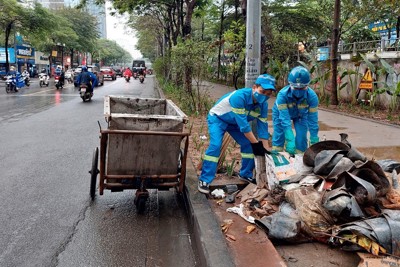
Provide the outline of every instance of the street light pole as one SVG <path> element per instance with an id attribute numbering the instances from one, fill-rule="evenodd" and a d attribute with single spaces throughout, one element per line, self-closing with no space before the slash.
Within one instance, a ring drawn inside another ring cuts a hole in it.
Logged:
<path id="1" fill-rule="evenodd" d="M 246 88 L 250 88 L 254 83 L 256 79 L 260 74 L 260 64 L 261 56 L 260 58 L 261 51 L 260 47 L 261 37 L 261 0 L 247 0 L 246 31 L 246 63 L 245 84 Z"/>

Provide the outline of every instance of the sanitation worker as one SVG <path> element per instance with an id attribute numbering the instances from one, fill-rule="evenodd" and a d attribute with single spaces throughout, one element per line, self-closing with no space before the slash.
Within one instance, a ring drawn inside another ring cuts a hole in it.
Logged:
<path id="1" fill-rule="evenodd" d="M 268 106 L 267 101 L 275 89 L 275 78 L 268 74 L 263 74 L 257 78 L 252 88 L 245 88 L 231 92 L 221 97 L 209 112 L 207 119 L 210 139 L 210 143 L 203 160 L 202 170 L 198 184 L 198 189 L 201 193 L 210 194 L 209 184 L 213 181 L 217 170 L 217 166 L 223 139 L 225 132 L 228 132 L 240 146 L 242 161 L 239 178 L 246 181 L 255 183 L 253 178 L 254 160 L 254 155 L 264 155 L 267 149 L 269 149 L 268 141 L 269 137 L 267 120 Z M 257 134 L 261 141 L 256 138 L 252 131 L 249 121 L 256 120 L 257 128 Z"/>
<path id="2" fill-rule="evenodd" d="M 272 138 L 272 151 L 283 151 L 286 142 L 285 150 L 291 155 L 298 153 L 302 153 L 308 148 L 308 140 L 307 135 L 309 130 L 310 136 L 310 145 L 319 142 L 318 131 L 319 131 L 318 118 L 318 106 L 319 102 L 318 97 L 314 91 L 308 86 L 310 82 L 310 73 L 306 68 L 299 66 L 292 69 L 289 74 L 288 79 L 289 84 L 280 90 L 278 94 L 274 105 L 272 109 L 273 128 L 274 130 Z M 292 128 L 292 121 L 295 129 L 296 137 L 294 134 Z"/>

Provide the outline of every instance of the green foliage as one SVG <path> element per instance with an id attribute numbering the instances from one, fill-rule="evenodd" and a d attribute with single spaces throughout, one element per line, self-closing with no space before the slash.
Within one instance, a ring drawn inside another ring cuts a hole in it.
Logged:
<path id="1" fill-rule="evenodd" d="M 268 64 L 266 67 L 266 73 L 268 73 L 276 78 L 276 87 L 278 90 L 282 88 L 287 85 L 287 80 L 288 74 L 290 70 L 289 61 L 289 57 L 284 61 L 282 62 L 277 59 L 271 58 L 273 59 L 270 59 Z"/>
<path id="2" fill-rule="evenodd" d="M 242 22 L 238 21 L 233 21 L 229 29 L 224 33 L 226 55 L 229 59 L 227 65 L 228 75 L 231 74 L 234 84 L 237 85 L 237 81 L 244 64 L 246 49 L 245 51 L 246 37 L 246 29 Z M 237 86 L 234 87 L 237 89 Z"/>

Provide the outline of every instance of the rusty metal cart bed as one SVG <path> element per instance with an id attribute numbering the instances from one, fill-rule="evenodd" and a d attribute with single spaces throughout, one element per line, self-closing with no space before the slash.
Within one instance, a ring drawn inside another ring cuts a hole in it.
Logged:
<path id="1" fill-rule="evenodd" d="M 127 189 L 136 189 L 135 203 L 138 212 L 144 212 L 146 201 L 149 195 L 147 189 L 169 190 L 174 187 L 178 193 L 183 192 L 186 172 L 186 162 L 190 132 L 184 132 L 184 126 L 188 121 L 187 116 L 169 99 L 138 98 L 126 96 L 106 96 L 104 102 L 104 113 L 108 128 L 100 130 L 100 166 L 98 170 L 99 150 L 96 146 L 93 154 L 92 167 L 89 173 L 91 174 L 90 193 L 91 198 L 95 199 L 97 173 L 99 175 L 99 194 L 103 195 L 105 189 L 115 192 Z"/>

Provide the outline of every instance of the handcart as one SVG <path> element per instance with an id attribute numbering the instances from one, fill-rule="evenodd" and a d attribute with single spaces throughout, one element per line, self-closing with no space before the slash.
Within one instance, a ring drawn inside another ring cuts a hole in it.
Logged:
<path id="1" fill-rule="evenodd" d="M 184 189 L 186 172 L 186 163 L 190 132 L 184 132 L 184 126 L 188 121 L 187 116 L 169 99 L 138 98 L 125 96 L 106 96 L 104 100 L 104 115 L 109 128 L 100 130 L 100 169 L 98 169 L 99 149 L 96 147 L 93 153 L 92 166 L 91 170 L 90 195 L 93 201 L 95 197 L 97 174 L 99 174 L 99 194 L 103 195 L 105 189 L 117 192 L 127 189 L 136 189 L 135 200 L 134 202 L 139 213 L 144 212 L 147 199 L 149 195 L 147 189 L 168 190 L 174 187 L 178 193 L 182 193 Z"/>

